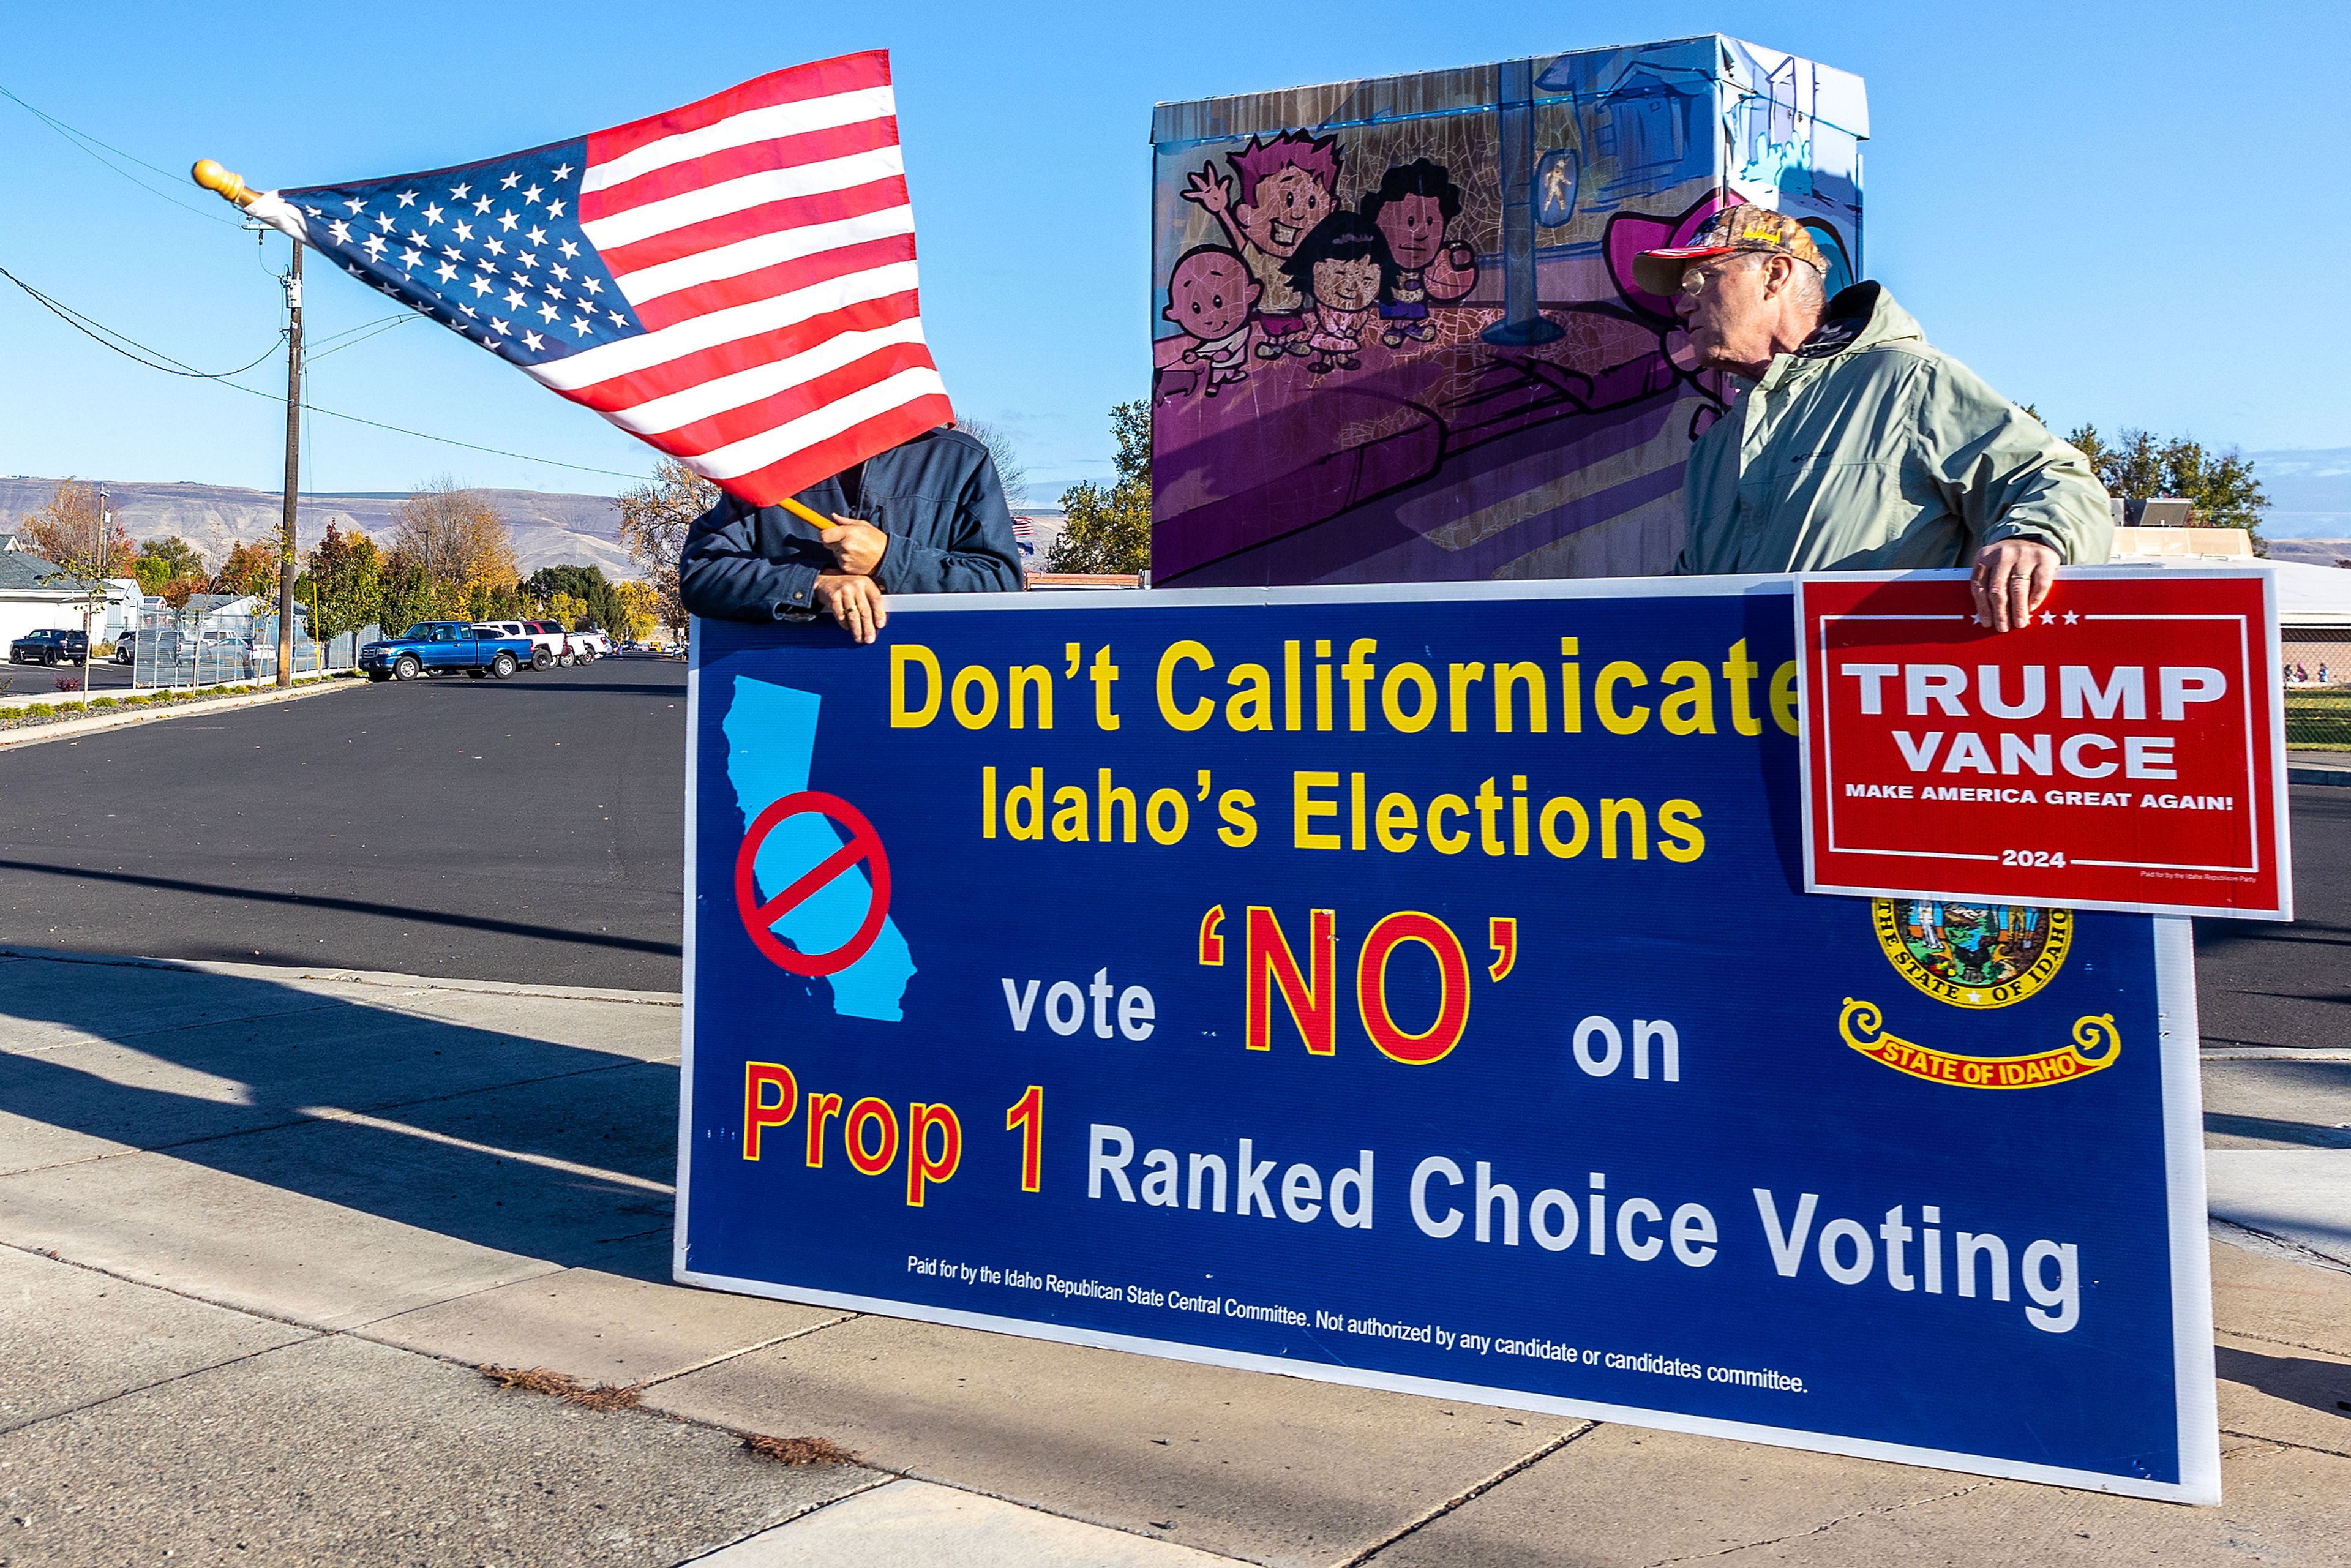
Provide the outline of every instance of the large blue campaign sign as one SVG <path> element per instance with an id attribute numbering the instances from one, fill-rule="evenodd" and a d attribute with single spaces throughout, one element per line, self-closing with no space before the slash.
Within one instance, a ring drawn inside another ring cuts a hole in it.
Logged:
<path id="1" fill-rule="evenodd" d="M 832 627 L 698 626 L 692 684 L 686 1041 L 676 1277 L 704 1285 L 1270 1371 L 2184 1500 L 2216 1501 L 2219 1485 L 2190 955 L 2185 920 L 2054 909 L 1803 894 L 1791 596 L 1784 579 L 1422 587 L 893 601 L 883 642 L 857 648 Z"/>

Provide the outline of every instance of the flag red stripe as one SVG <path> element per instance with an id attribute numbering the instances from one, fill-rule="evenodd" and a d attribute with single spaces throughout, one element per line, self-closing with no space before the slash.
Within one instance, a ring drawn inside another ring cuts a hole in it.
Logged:
<path id="1" fill-rule="evenodd" d="M 758 507 L 771 505 L 849 467 L 852 464 L 954 420 L 953 407 L 944 395 L 927 394 L 852 426 L 838 435 L 810 446 L 778 462 L 724 482 L 724 488 Z"/>
<path id="2" fill-rule="evenodd" d="M 918 317 L 917 292 L 911 290 L 851 305 L 776 329 L 701 350 L 656 365 L 559 394 L 601 413 L 622 410 L 684 391 L 714 380 L 791 357 L 846 331 L 871 330 Z"/>
<path id="3" fill-rule="evenodd" d="M 895 118 L 883 118 L 734 147 L 650 171 L 616 185 L 581 192 L 577 210 L 582 223 L 590 223 L 647 204 L 751 174 L 821 162 L 898 144 Z"/>
<path id="4" fill-rule="evenodd" d="M 904 343 L 887 346 L 827 373 L 772 395 L 668 431 L 641 434 L 641 438 L 674 455 L 700 455 L 790 423 L 826 405 L 840 397 L 881 382 L 904 369 L 935 369 L 925 343 Z"/>
<path id="5" fill-rule="evenodd" d="M 887 53 L 877 49 L 778 70 L 675 110 L 589 135 L 589 163 L 600 164 L 664 138 L 704 128 L 748 110 L 891 84 Z"/>
<path id="6" fill-rule="evenodd" d="M 908 196 L 904 179 L 895 177 L 841 190 L 786 199 L 731 213 L 597 252 L 618 278 L 673 260 L 789 228 L 840 220 L 908 204 Z"/>
<path id="7" fill-rule="evenodd" d="M 914 235 L 904 233 L 821 252 L 673 292 L 635 305 L 637 316 L 649 330 L 656 330 L 718 310 L 751 304 L 803 287 L 897 262 L 914 259 Z"/>

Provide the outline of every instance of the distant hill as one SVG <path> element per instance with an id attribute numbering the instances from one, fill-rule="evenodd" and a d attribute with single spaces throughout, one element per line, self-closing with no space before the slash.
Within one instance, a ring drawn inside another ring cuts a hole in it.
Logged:
<path id="1" fill-rule="evenodd" d="M 2351 560 L 2351 538 L 2271 538 L 2264 536 L 2267 539 L 2271 559 L 2328 567 Z"/>
<path id="2" fill-rule="evenodd" d="M 161 483 L 92 480 L 103 484 L 117 521 L 134 540 L 177 534 L 200 549 L 216 567 L 234 543 L 275 539 L 281 525 L 282 501 L 277 493 L 188 482 Z M 481 491 L 511 526 L 517 563 L 526 574 L 544 565 L 596 565 L 614 581 L 643 575 L 618 540 L 619 508 L 611 497 L 498 489 Z M 403 493 L 304 494 L 298 504 L 298 548 L 308 549 L 329 525 L 363 532 L 388 548 Z M 0 476 L 0 532 L 14 528 L 21 516 L 44 507 L 56 491 L 57 479 Z"/>
<path id="3" fill-rule="evenodd" d="M 2273 541 L 2294 538 L 2339 540 L 2351 537 L 2351 448 L 2246 452 L 2269 502 L 2262 532 Z"/>

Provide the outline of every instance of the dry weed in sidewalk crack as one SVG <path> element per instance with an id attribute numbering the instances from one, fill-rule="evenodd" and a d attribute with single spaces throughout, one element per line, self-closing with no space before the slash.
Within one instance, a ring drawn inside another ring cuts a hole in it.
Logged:
<path id="1" fill-rule="evenodd" d="M 790 1466 L 833 1465 L 850 1465 L 857 1462 L 855 1455 L 829 1439 L 816 1437 L 777 1437 L 755 1435 L 744 1437 L 743 1447 L 754 1454 Z"/>
<path id="2" fill-rule="evenodd" d="M 554 1396 L 592 1410 L 611 1410 L 637 1406 L 642 1396 L 642 1385 L 588 1385 L 574 1376 L 542 1367 L 520 1369 L 485 1364 L 476 1370 L 505 1388 Z"/>

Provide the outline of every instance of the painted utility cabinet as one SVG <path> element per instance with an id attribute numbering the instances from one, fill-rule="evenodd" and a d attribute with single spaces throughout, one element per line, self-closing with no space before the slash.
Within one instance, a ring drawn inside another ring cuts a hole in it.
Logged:
<path id="1" fill-rule="evenodd" d="M 1629 264 L 1637 251 L 1686 240 L 1725 204 L 1757 203 L 1802 218 L 1831 262 L 1830 292 L 1862 276 L 1861 143 L 1868 136 L 1865 87 L 1856 75 L 1713 34 L 1688 39 L 1161 106 L 1154 120 L 1154 582 L 1164 587 L 1631 576 L 1667 571 L 1681 546 L 1681 477 L 1690 444 L 1730 403 L 1729 384 L 1693 364 L 1669 301 L 1636 288 Z"/>

